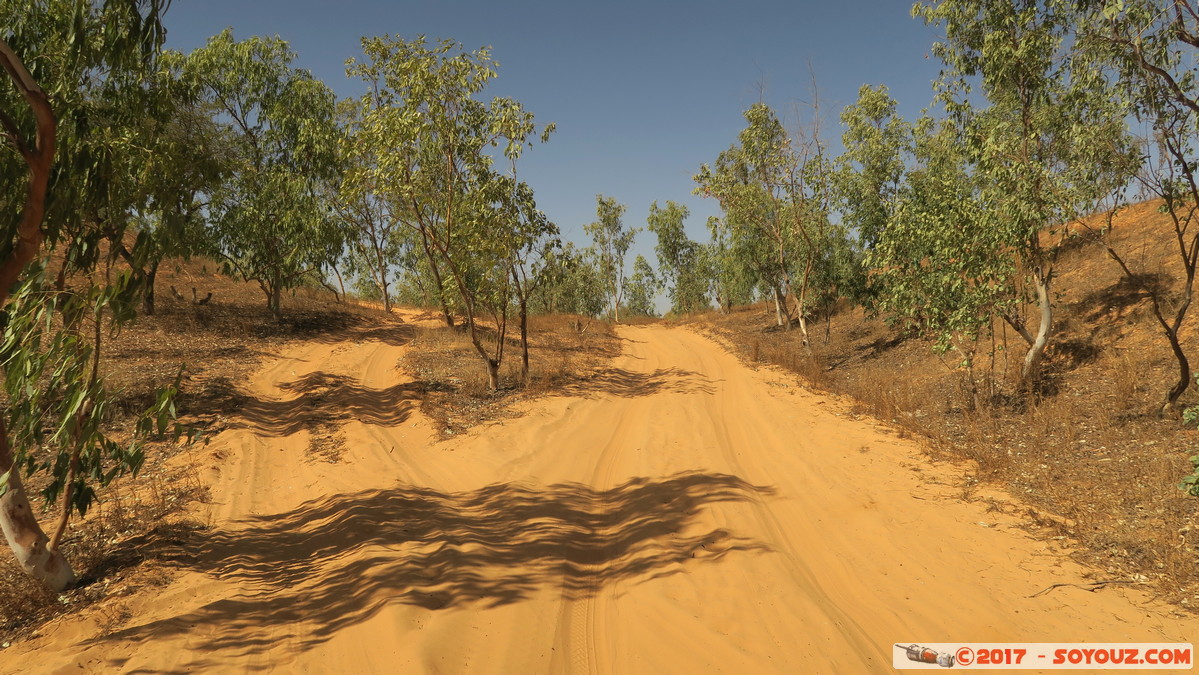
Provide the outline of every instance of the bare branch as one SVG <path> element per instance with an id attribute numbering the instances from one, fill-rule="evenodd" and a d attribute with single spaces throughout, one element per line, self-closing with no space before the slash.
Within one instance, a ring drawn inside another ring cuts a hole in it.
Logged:
<path id="1" fill-rule="evenodd" d="M 1186 21 L 1183 11 L 1183 7 L 1185 7 L 1192 20 L 1199 20 L 1195 10 L 1184 0 L 1175 0 L 1174 6 L 1176 17 L 1174 23 L 1179 39 L 1193 47 L 1199 48 L 1199 38 L 1192 32 L 1186 29 Z"/>

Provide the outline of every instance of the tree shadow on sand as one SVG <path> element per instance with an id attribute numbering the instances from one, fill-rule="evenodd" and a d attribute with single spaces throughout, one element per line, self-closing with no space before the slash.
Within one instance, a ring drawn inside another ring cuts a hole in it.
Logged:
<path id="1" fill-rule="evenodd" d="M 263 399 L 229 390 L 228 413 L 236 416 L 230 425 L 234 428 L 246 428 L 271 436 L 283 436 L 324 424 L 331 424 L 354 420 L 376 425 L 395 426 L 407 420 L 426 387 L 419 382 L 406 382 L 382 389 L 369 388 L 350 377 L 320 372 L 316 372 L 281 386 L 284 391 L 298 395 L 293 398 L 281 400 Z"/>
<path id="2" fill-rule="evenodd" d="M 651 372 L 640 372 L 617 368 L 609 368 L 587 378 L 567 384 L 561 388 L 561 394 L 573 396 L 585 396 L 603 394 L 629 398 L 641 397 L 661 393 L 698 393 L 711 394 L 715 392 L 714 381 L 694 371 L 673 367 L 657 369 Z"/>
<path id="3" fill-rule="evenodd" d="M 686 472 L 661 480 L 637 478 L 607 491 L 576 483 L 535 486 L 507 483 L 458 494 L 411 486 L 338 495 L 306 503 L 287 513 L 249 518 L 228 529 L 199 533 L 194 540 L 162 556 L 172 564 L 240 583 L 243 592 L 174 617 L 108 634 L 92 642 L 127 641 L 135 643 L 185 635 L 196 660 L 182 668 L 202 667 L 264 652 L 283 639 L 299 650 L 312 649 L 346 627 L 362 623 L 389 605 L 408 604 L 436 611 L 474 604 L 492 607 L 518 602 L 548 588 L 574 601 L 594 596 L 602 586 L 620 581 L 640 582 L 684 571 L 688 566 L 719 561 L 732 553 L 770 550 L 766 545 L 720 528 L 708 530 L 696 520 L 702 511 L 717 503 L 754 501 L 774 492 L 729 475 Z"/>
<path id="4" fill-rule="evenodd" d="M 415 328 L 408 324 L 402 323 L 382 322 L 351 314 L 333 315 L 307 315 L 300 313 L 294 316 L 286 315 L 283 322 L 291 329 L 284 334 L 294 337 L 300 337 L 307 341 L 324 344 L 333 344 L 345 342 L 356 342 L 378 341 L 390 346 L 404 346 L 412 342 L 415 336 Z"/>

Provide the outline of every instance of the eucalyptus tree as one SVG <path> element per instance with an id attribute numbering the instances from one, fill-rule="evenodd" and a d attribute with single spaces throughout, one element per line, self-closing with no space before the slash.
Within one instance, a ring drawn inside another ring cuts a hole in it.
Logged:
<path id="1" fill-rule="evenodd" d="M 185 57 L 181 69 L 181 79 L 216 107 L 222 124 L 230 136 L 237 157 L 231 178 L 215 191 L 208 208 L 220 256 L 230 271 L 259 285 L 274 316 L 280 319 L 282 291 L 295 287 L 305 277 L 324 268 L 342 248 L 341 230 L 329 203 L 337 177 L 338 128 L 335 123 L 335 97 L 331 90 L 307 71 L 292 67 L 295 56 L 286 42 L 278 38 L 253 37 L 238 43 L 228 28 Z"/>
<path id="2" fill-rule="evenodd" d="M 378 146 L 359 139 L 364 104 L 369 107 L 369 102 L 348 99 L 339 105 L 339 116 L 343 127 L 339 157 L 343 167 L 343 175 L 335 204 L 338 212 L 347 229 L 347 252 L 348 272 L 359 280 L 366 281 L 370 296 L 379 298 L 389 313 L 392 306 L 392 268 L 403 256 L 402 248 L 413 243 L 397 214 L 394 202 L 374 185 L 368 168 L 377 163 Z"/>
<path id="3" fill-rule="evenodd" d="M 642 317 L 657 317 L 654 299 L 656 295 L 661 289 L 661 283 L 647 259 L 641 255 L 637 255 L 632 266 L 632 273 L 628 280 L 625 309 L 627 316 Z"/>
<path id="4" fill-rule="evenodd" d="M 76 579 L 60 548 L 71 514 L 85 511 L 95 498 L 95 489 L 127 471 L 137 472 L 143 458 L 139 440 L 156 425 L 164 430 L 170 414 L 170 390 L 162 392 L 151 417 L 141 417 L 131 443 L 119 444 L 104 432 L 109 400 L 98 366 L 104 324 L 115 326 L 131 317 L 141 286 L 127 273 L 111 279 L 111 254 L 101 255 L 99 241 L 121 236 L 135 192 L 128 170 L 142 111 L 129 102 L 142 100 L 162 39 L 161 2 L 58 0 L 34 4 L 0 0 L 0 65 L 7 76 L 0 90 L 0 139 L 7 151 L 0 154 L 0 225 L 0 301 L 5 317 L 0 345 L 5 409 L 0 418 L 0 527 L 21 568 L 53 590 L 61 590 Z M 51 536 L 46 537 L 30 505 L 22 478 L 39 472 L 50 474 L 42 496 L 47 503 L 59 501 L 61 512 Z M 48 247 L 56 247 L 66 262 L 57 284 L 39 260 Z M 61 281 L 67 272 L 109 279 L 67 289 Z M 102 214 L 94 205 L 109 199 L 112 211 Z M 94 271 L 103 259 L 105 271 Z"/>
<path id="5" fill-rule="evenodd" d="M 979 187 L 1004 244 L 1017 257 L 1025 284 L 1009 279 L 1008 289 L 1031 288 L 1039 317 L 1035 335 L 1018 314 L 1007 310 L 1001 315 L 1029 344 L 1021 372 L 1025 382 L 1036 381 L 1045 350 L 1051 339 L 1054 316 L 1053 290 L 1058 254 L 1072 220 L 1091 212 L 1105 195 L 1124 180 L 1128 155 L 1122 112 L 1105 79 L 1074 52 L 1073 28 L 1078 18 L 1072 0 L 943 0 L 915 4 L 914 14 L 945 29 L 947 39 L 934 45 L 934 52 L 947 66 L 940 84 L 940 98 L 965 130 L 962 136 L 971 170 L 984 178 Z"/>
<path id="6" fill-rule="evenodd" d="M 213 118 L 213 111 L 178 81 L 178 70 L 182 62 L 178 54 L 166 54 L 151 85 L 152 89 L 146 101 L 147 114 L 139 123 L 139 145 L 143 150 L 131 165 L 129 174 L 139 187 L 141 201 L 136 207 L 134 225 L 138 236 L 131 247 L 121 238 L 114 238 L 110 243 L 144 283 L 142 311 L 149 316 L 155 313 L 155 282 L 160 265 L 166 258 L 187 259 L 195 255 L 218 255 L 218 250 L 208 236 L 207 210 L 212 194 L 228 179 L 236 158 L 229 137 Z"/>
<path id="7" fill-rule="evenodd" d="M 450 39 L 429 46 L 423 36 L 410 41 L 395 36 L 363 38 L 364 60 L 347 61 L 347 75 L 362 78 L 369 88 L 363 99 L 358 141 L 370 149 L 371 162 L 362 163 L 355 181 L 368 182 L 396 207 L 396 217 L 417 237 L 439 290 L 451 285 L 461 303 L 472 344 L 487 367 L 490 388 L 497 389 L 504 342 L 499 339 L 489 351 L 478 318 L 480 309 L 506 310 L 512 281 L 510 269 L 517 251 L 526 243 L 518 236 L 508 236 L 521 229 L 510 218 L 520 211 L 514 175 L 496 171 L 492 152 L 500 154 L 512 167 L 533 139 L 547 140 L 553 125 L 537 129 L 532 115 L 513 99 L 498 97 L 486 102 L 477 98 L 498 72 L 488 50 L 467 51 Z M 498 331 L 506 329 L 506 314 L 500 313 Z"/>
<path id="8" fill-rule="evenodd" d="M 496 390 L 500 387 L 499 369 L 505 356 L 510 315 L 514 299 L 512 265 L 514 261 L 514 248 L 511 243 L 516 234 L 509 226 L 516 216 L 510 188 L 505 184 L 504 177 L 485 170 L 482 178 L 459 197 L 460 230 L 450 238 L 453 254 L 453 263 L 447 265 L 456 284 L 467 292 L 459 292 L 465 311 L 472 342 L 487 368 L 489 389 Z M 490 317 L 490 337 L 479 320 L 485 315 Z"/>
<path id="9" fill-rule="evenodd" d="M 1171 298 L 1157 288 L 1143 283 L 1144 277 L 1135 272 L 1128 251 L 1120 252 L 1109 242 L 1108 252 L 1128 279 L 1149 295 L 1154 316 L 1163 332 L 1179 369 L 1177 379 L 1165 389 L 1162 414 L 1176 414 L 1177 402 L 1190 385 L 1193 375 L 1180 333 L 1192 305 L 1197 268 L 1199 264 L 1199 224 L 1195 224 L 1199 203 L 1199 178 L 1196 167 L 1196 155 L 1199 148 L 1199 82 L 1195 77 L 1196 54 L 1199 47 L 1199 10 L 1184 0 L 1096 0 L 1089 2 L 1080 27 L 1078 44 L 1096 70 L 1111 73 L 1124 104 L 1137 120 L 1152 127 L 1152 139 L 1144 139 L 1142 152 L 1147 161 L 1135 178 L 1143 193 L 1160 199 L 1171 229 L 1173 258 L 1180 269 L 1181 293 Z"/>
<path id="10" fill-rule="evenodd" d="M 825 322 L 825 343 L 831 338 L 831 322 L 841 302 L 845 301 L 861 305 L 870 302 L 868 273 L 865 264 L 865 253 L 859 239 L 846 225 L 829 223 L 823 234 L 821 254 L 812 273 L 809 305 L 815 313 L 822 314 Z"/>
<path id="11" fill-rule="evenodd" d="M 938 354 L 955 348 L 968 368 L 972 367 L 973 344 L 995 315 L 1008 311 L 1012 299 L 1009 283 L 1016 271 L 1016 260 L 1010 255 L 1002 226 L 983 198 L 981 183 L 986 179 L 969 171 L 961 129 L 950 117 L 937 122 L 926 116 L 913 125 L 911 140 L 912 161 L 900 188 L 886 208 L 889 214 L 876 244 L 865 255 L 876 292 L 875 306 L 889 322 L 931 337 Z"/>
<path id="12" fill-rule="evenodd" d="M 348 194 L 341 192 L 343 198 L 336 200 L 336 208 L 340 218 L 347 228 L 344 272 L 358 281 L 358 286 L 366 297 L 378 299 L 386 312 L 390 312 L 393 304 L 395 280 L 392 272 L 394 261 L 403 257 L 401 250 L 406 240 L 396 228 L 398 224 L 389 219 L 389 214 L 384 202 L 372 194 Z"/>
<path id="13" fill-rule="evenodd" d="M 537 208 L 531 188 L 521 181 L 514 184 L 508 225 L 512 234 L 510 264 L 513 291 L 518 307 L 522 356 L 520 377 L 522 386 L 528 385 L 529 361 L 528 319 L 533 298 L 555 279 L 553 267 L 555 256 L 562 246 L 559 228 Z"/>
<path id="14" fill-rule="evenodd" d="M 711 240 L 704 248 L 704 257 L 711 272 L 710 289 L 718 308 L 726 314 L 733 306 L 747 304 L 753 301 L 755 288 L 757 281 L 754 275 L 755 267 L 752 259 L 740 245 L 740 240 L 734 240 L 729 231 L 726 220 L 712 215 L 707 222 Z"/>
<path id="15" fill-rule="evenodd" d="M 367 89 L 361 97 L 347 102 L 344 114 L 352 121 L 353 137 L 346 139 L 346 153 L 350 159 L 341 187 L 349 200 L 369 199 L 389 213 L 380 212 L 380 227 L 400 226 L 396 239 L 409 241 L 412 250 L 424 255 L 420 262 L 409 259 L 404 271 L 412 284 L 418 286 L 423 294 L 434 297 L 447 327 L 454 327 L 452 283 L 444 269 L 445 263 L 436 245 L 438 220 L 443 216 L 453 223 L 454 198 L 445 193 L 448 203 L 444 214 L 438 213 L 442 205 L 422 204 L 422 190 L 432 194 L 438 190 L 437 180 L 452 182 L 463 174 L 462 161 L 451 146 L 444 162 L 446 177 L 438 176 L 441 160 L 421 165 L 422 153 L 435 153 L 439 134 L 453 133 L 450 128 L 436 128 L 430 118 L 439 115 L 450 119 L 461 113 L 453 100 L 421 111 L 422 87 L 449 87 L 448 83 L 421 82 L 419 68 L 438 69 L 427 78 L 453 77 L 452 70 L 441 63 L 456 46 L 446 42 L 430 49 L 422 36 L 411 43 L 387 36 L 361 39 L 365 60 L 349 59 L 346 63 L 346 76 L 361 79 Z M 462 95 L 468 98 L 485 85 L 487 79 L 477 72 L 465 72 L 491 62 L 489 57 L 474 64 L 461 55 L 456 58 L 473 91 Z M 447 138 L 444 145 L 452 146 L 455 142 Z M 417 146 L 424 139 L 426 147 Z"/>
<path id="16" fill-rule="evenodd" d="M 905 167 L 905 156 L 910 150 L 911 125 L 897 114 L 897 104 L 885 86 L 863 85 L 859 90 L 857 101 L 843 109 L 840 118 L 844 128 L 842 140 L 845 151 L 837 160 L 836 175 L 837 201 L 842 213 L 842 221 L 856 232 L 865 249 L 872 249 L 879 239 L 893 211 L 896 196 L 901 186 Z"/>
<path id="17" fill-rule="evenodd" d="M 601 273 L 595 252 L 590 248 L 581 249 L 571 242 L 566 242 L 560 247 L 550 251 L 545 263 L 544 273 L 546 280 L 533 296 L 533 306 L 538 312 L 576 314 L 592 318 L 598 317 L 604 312 L 607 300 Z"/>
<path id="18" fill-rule="evenodd" d="M 613 198 L 597 195 L 597 220 L 583 227 L 591 237 L 602 277 L 603 284 L 615 322 L 620 323 L 620 307 L 624 299 L 627 284 L 625 258 L 638 230 L 637 228 L 625 228 L 622 219 L 627 207 L 619 203 Z"/>
<path id="19" fill-rule="evenodd" d="M 673 312 L 678 315 L 709 309 L 709 287 L 712 276 L 707 253 L 703 245 L 690 239 L 685 232 L 684 223 L 689 214 L 687 207 L 669 200 L 664 208 L 659 208 L 657 202 L 651 204 L 647 228 L 658 237 L 655 249 L 659 264 L 658 273 L 661 282 L 669 288 Z"/>
<path id="20" fill-rule="evenodd" d="M 469 225 L 469 235 L 463 239 L 456 264 L 464 272 L 471 294 L 469 316 L 477 316 L 480 309 L 489 313 L 495 331 L 489 350 L 483 352 L 493 390 L 499 385 L 499 368 L 504 355 L 510 310 L 516 305 L 521 345 L 521 385 L 527 384 L 529 367 L 528 314 L 530 296 L 548 280 L 544 264 L 557 245 L 558 228 L 537 209 L 532 190 L 527 184 L 516 180 L 514 169 L 511 175 L 494 174 L 488 177 L 470 197 L 478 206 L 465 220 Z"/>
<path id="21" fill-rule="evenodd" d="M 714 166 L 704 164 L 694 179 L 697 184 L 696 193 L 719 201 L 724 212 L 723 225 L 727 228 L 732 245 L 743 254 L 738 257 L 752 268 L 752 276 L 773 296 L 778 326 L 791 327 L 790 295 L 794 294 L 804 344 L 809 345 L 806 319 L 808 296 L 813 275 L 822 258 L 829 229 L 829 170 L 820 139 L 818 125 L 814 122 L 798 140 L 791 138 L 770 106 L 758 102 L 744 112 L 748 127 L 740 132 L 737 144 L 720 154 Z"/>
<path id="22" fill-rule="evenodd" d="M 758 103 L 743 113 L 749 125 L 739 133 L 739 143 L 720 153 L 714 166 L 704 164 L 694 179 L 697 184 L 696 193 L 719 201 L 725 215 L 722 222 L 734 247 L 741 253 L 740 260 L 750 267 L 757 282 L 768 289 L 774 300 L 777 325 L 790 328 L 791 318 L 787 299 L 790 283 L 790 253 L 794 247 L 794 234 L 784 213 L 786 205 L 786 177 L 791 167 L 790 139 L 778 118 L 768 106 Z"/>
<path id="23" fill-rule="evenodd" d="M 798 280 L 798 285 L 789 282 L 796 305 L 796 314 L 804 346 L 810 351 L 808 316 L 811 311 L 827 301 L 828 295 L 837 293 L 838 280 L 834 274 L 833 259 L 839 252 L 836 247 L 843 242 L 836 236 L 841 230 L 833 226 L 831 219 L 831 169 L 823 151 L 823 146 L 815 132 L 807 141 L 798 156 L 798 163 L 789 179 L 790 202 L 787 211 L 793 227 L 798 234 L 796 254 L 793 258 L 794 270 L 788 277 Z"/>
<path id="24" fill-rule="evenodd" d="M 859 90 L 858 100 L 843 109 L 840 117 L 843 127 L 842 141 L 845 151 L 835 162 L 834 187 L 835 201 L 841 216 L 841 223 L 855 235 L 860 251 L 870 251 L 877 245 L 894 213 L 911 150 L 911 125 L 897 114 L 897 105 L 885 86 L 863 85 Z M 869 306 L 871 298 L 870 284 L 866 271 L 856 264 L 860 259 L 845 240 L 837 250 L 837 260 L 845 296 Z"/>

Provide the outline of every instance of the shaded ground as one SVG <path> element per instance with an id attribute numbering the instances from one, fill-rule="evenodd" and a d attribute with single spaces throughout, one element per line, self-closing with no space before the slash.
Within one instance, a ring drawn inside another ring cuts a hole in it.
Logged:
<path id="1" fill-rule="evenodd" d="M 289 512 L 253 518 L 210 531 L 195 532 L 189 544 L 167 557 L 172 564 L 245 585 L 252 592 L 236 598 L 218 600 L 176 617 L 114 632 L 100 641 L 140 641 L 190 633 L 200 627 L 207 637 L 193 647 L 242 656 L 271 648 L 254 635 L 257 625 L 314 622 L 320 627 L 298 638 L 296 649 L 313 648 L 349 625 L 366 621 L 389 603 L 402 603 L 436 611 L 477 603 L 491 608 L 528 599 L 537 589 L 561 586 L 572 600 L 593 597 L 600 587 L 626 579 L 646 580 L 682 571 L 681 563 L 716 561 L 733 552 L 766 550 L 765 546 L 718 528 L 692 536 L 678 537 L 708 505 L 770 493 L 732 476 L 691 472 L 662 480 L 636 479 L 610 490 L 597 490 L 578 483 L 535 487 L 501 483 L 466 493 L 450 494 L 413 486 L 338 495 L 308 502 Z"/>
<path id="2" fill-rule="evenodd" d="M 596 377 L 607 377 L 605 367 L 620 352 L 621 342 L 608 324 L 571 315 L 530 316 L 530 369 L 528 387 L 519 387 L 521 353 L 518 333 L 510 331 L 506 340 L 504 364 L 501 368 L 501 390 L 494 392 L 487 389 L 486 369 L 463 327 L 452 329 L 428 320 L 415 332 L 415 348 L 405 355 L 404 366 L 425 386 L 422 411 L 437 422 L 447 436 L 461 433 L 481 423 L 509 418 L 514 405 L 541 395 L 578 392 Z M 494 331 L 485 326 L 481 330 L 488 348 L 493 349 Z"/>
<path id="3" fill-rule="evenodd" d="M 164 267 L 158 278 L 157 313 L 140 317 L 104 345 L 103 364 L 120 415 L 130 417 L 151 404 L 158 390 L 184 372 L 176 405 L 182 421 L 200 433 L 201 443 L 187 450 L 173 443 L 150 444 L 147 464 L 139 476 L 101 494 L 102 501 L 86 521 L 73 522 L 64 541 L 65 553 L 88 584 L 61 597 L 43 590 L 15 567 L 10 556 L 0 555 L 0 644 L 31 632 L 48 619 L 171 577 L 159 561 L 156 544 L 171 539 L 165 533 L 196 531 L 202 524 L 180 511 L 187 503 L 208 498 L 200 466 L 210 454 L 220 462 L 231 459 L 225 449 L 209 450 L 205 444 L 224 431 L 241 429 L 279 438 L 303 432 L 307 439 L 306 460 L 338 462 L 346 451 L 342 427 L 350 420 L 379 425 L 400 425 L 419 408 L 442 415 L 456 403 L 451 395 L 429 401 L 427 382 L 409 381 L 379 388 L 344 373 L 315 371 L 271 396 L 259 395 L 245 386 L 262 364 L 296 345 L 375 344 L 402 350 L 414 340 L 420 330 L 413 324 L 368 304 L 341 303 L 324 290 L 304 289 L 285 295 L 283 321 L 276 321 L 267 309 L 259 288 L 217 274 L 217 266 L 206 260 Z M 586 339 L 570 346 L 580 351 L 552 352 L 555 367 L 583 378 L 603 357 L 581 357 L 583 350 L 611 333 L 597 326 Z M 36 475 L 26 482 L 33 493 L 45 486 L 46 476 Z M 569 320 L 540 319 L 533 329 L 569 324 Z M 501 410 L 521 396 L 509 395 L 492 405 Z M 51 504 L 40 518 L 51 523 L 57 510 Z M 111 421 L 118 434 L 129 418 L 119 416 Z M 559 342 L 535 334 L 541 359 L 540 345 Z M 541 391 L 551 390 L 559 381 L 539 381 Z M 212 295 L 203 306 L 190 300 L 194 287 L 197 299 Z M 419 311 L 409 317 L 419 324 Z"/>

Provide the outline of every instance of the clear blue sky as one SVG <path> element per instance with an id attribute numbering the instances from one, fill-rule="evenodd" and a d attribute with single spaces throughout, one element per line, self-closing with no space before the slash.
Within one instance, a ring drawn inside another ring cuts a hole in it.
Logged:
<path id="1" fill-rule="evenodd" d="M 693 196 L 691 175 L 733 143 L 744 122 L 741 113 L 762 95 L 793 126 L 798 102 L 811 100 L 810 66 L 819 89 L 824 132 L 832 150 L 840 153 L 839 112 L 865 83 L 887 85 L 909 119 L 930 102 L 940 64 L 928 54 L 936 32 L 910 16 L 911 1 L 903 0 L 680 1 L 626 0 L 592 3 L 553 1 L 482 2 L 355 0 L 175 0 L 166 17 L 168 47 L 188 51 L 203 44 L 207 37 L 231 25 L 238 40 L 254 35 L 281 36 L 298 55 L 297 65 L 309 69 L 342 96 L 360 95 L 359 83 L 345 77 L 344 60 L 360 54 L 360 37 L 385 34 L 456 39 L 468 49 L 490 46 L 501 68 L 488 94 L 514 96 L 536 115 L 539 123 L 557 122 L 558 130 L 549 143 L 532 148 L 521 160 L 520 175 L 534 188 L 539 206 L 573 241 L 584 242 L 582 225 L 595 220 L 595 194 L 613 196 L 628 207 L 625 224 L 643 228 L 651 202 L 673 200 L 686 204 L 693 214 L 686 224 L 691 237 L 706 241 L 705 218 L 718 213 L 716 203 Z M 642 232 L 633 248 L 653 261 L 653 233 Z"/>

